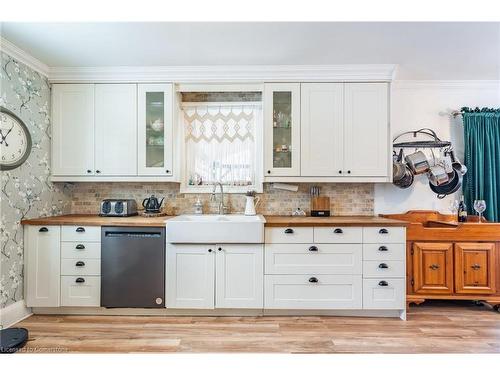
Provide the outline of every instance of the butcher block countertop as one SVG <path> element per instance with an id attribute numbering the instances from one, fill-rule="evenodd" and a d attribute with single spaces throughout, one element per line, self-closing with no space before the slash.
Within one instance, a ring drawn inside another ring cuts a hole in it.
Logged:
<path id="1" fill-rule="evenodd" d="M 142 216 L 116 217 L 103 217 L 96 215 L 90 215 L 73 214 L 69 215 L 65 215 L 49 217 L 44 217 L 33 219 L 29 219 L 21 221 L 21 224 L 26 225 L 71 225 L 94 226 L 122 226 L 155 227 L 160 227 L 165 226 L 165 221 L 173 217 L 174 216 L 146 217 Z"/>
<path id="2" fill-rule="evenodd" d="M 88 215 L 73 214 L 67 215 L 22 220 L 21 224 L 26 225 L 65 225 L 110 226 L 140 226 L 144 227 L 153 226 L 165 226 L 165 221 L 175 216 L 147 217 L 142 216 L 118 217 L 101 217 L 97 215 Z M 266 221 L 265 226 L 270 227 L 325 226 L 383 226 L 387 227 L 392 226 L 407 226 L 408 222 L 374 216 L 344 216 L 322 217 L 304 217 L 282 216 L 265 216 Z"/>
<path id="3" fill-rule="evenodd" d="M 377 227 L 382 226 L 386 227 L 397 226 L 405 226 L 409 224 L 408 222 L 399 220 L 391 219 L 375 216 L 342 216 L 320 217 L 296 216 L 265 216 L 266 222 L 265 227 L 286 227 L 309 226 L 373 226 Z"/>

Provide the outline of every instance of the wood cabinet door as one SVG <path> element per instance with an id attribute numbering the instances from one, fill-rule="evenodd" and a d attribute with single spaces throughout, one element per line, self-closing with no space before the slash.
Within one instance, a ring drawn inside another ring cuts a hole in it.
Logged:
<path id="1" fill-rule="evenodd" d="M 52 174 L 56 176 L 94 176 L 94 84 L 53 84 L 52 89 Z"/>
<path id="2" fill-rule="evenodd" d="M 413 284 L 414 293 L 421 294 L 449 294 L 453 292 L 453 243 L 433 243 L 417 242 L 413 244 L 413 276 L 414 286 Z"/>
<path id="3" fill-rule="evenodd" d="M 496 292 L 495 281 L 495 243 L 455 243 L 455 287 L 456 293 L 467 294 L 492 294 Z"/>
<path id="4" fill-rule="evenodd" d="M 344 128 L 344 117 L 343 108 L 344 100 L 344 83 L 302 83 L 301 88 L 301 176 L 343 176 Z"/>

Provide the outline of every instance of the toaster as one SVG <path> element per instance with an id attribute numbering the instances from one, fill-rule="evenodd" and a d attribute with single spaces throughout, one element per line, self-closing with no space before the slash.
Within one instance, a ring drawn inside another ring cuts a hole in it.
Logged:
<path id="1" fill-rule="evenodd" d="M 106 199 L 101 202 L 99 216 L 105 216 L 109 217 L 116 216 L 122 216 L 122 217 L 138 215 L 137 206 L 137 202 L 133 199 Z"/>

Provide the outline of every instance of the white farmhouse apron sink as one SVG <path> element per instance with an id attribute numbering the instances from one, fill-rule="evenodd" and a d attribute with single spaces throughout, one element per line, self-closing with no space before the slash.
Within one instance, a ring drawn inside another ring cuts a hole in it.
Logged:
<path id="1" fill-rule="evenodd" d="M 167 242 L 172 243 L 264 243 L 264 226 L 265 220 L 262 215 L 250 216 L 232 214 L 234 215 L 181 215 L 171 219 L 167 220 Z"/>

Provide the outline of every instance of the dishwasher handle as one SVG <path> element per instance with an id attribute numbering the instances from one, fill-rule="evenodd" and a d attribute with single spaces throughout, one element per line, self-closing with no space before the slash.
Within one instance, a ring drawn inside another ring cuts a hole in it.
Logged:
<path id="1" fill-rule="evenodd" d="M 105 231 L 105 237 L 114 238 L 158 238 L 162 237 L 162 235 L 161 231 L 156 232 L 152 232 L 126 231 Z"/>

